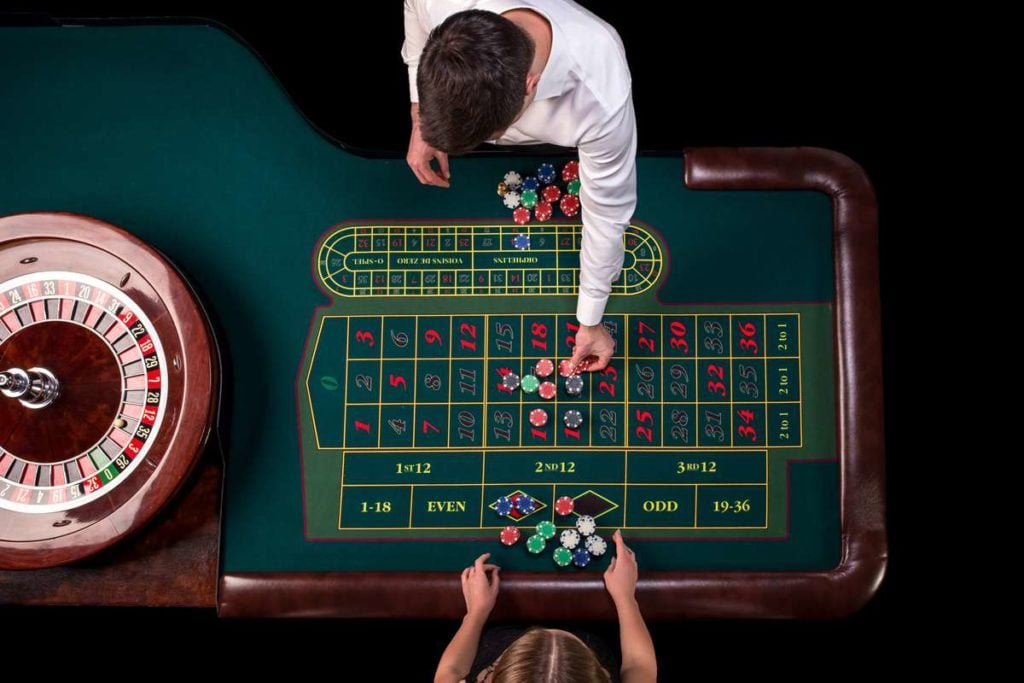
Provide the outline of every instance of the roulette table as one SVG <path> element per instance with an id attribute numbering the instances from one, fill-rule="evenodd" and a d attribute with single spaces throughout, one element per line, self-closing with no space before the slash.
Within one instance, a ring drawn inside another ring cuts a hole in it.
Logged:
<path id="1" fill-rule="evenodd" d="M 838 153 L 812 148 L 702 148 L 638 158 L 639 205 L 623 238 L 626 258 L 604 318 L 618 346 L 608 370 L 583 373 L 578 391 L 555 370 L 550 398 L 505 379 L 535 375 L 539 361 L 566 359 L 571 353 L 582 224 L 571 214 L 517 223 L 494 189 L 510 169 L 530 173 L 545 161 L 561 169 L 571 156 L 475 155 L 459 161 L 459 182 L 445 192 L 416 185 L 403 160 L 356 153 L 323 136 L 306 121 L 259 58 L 229 33 L 202 24 L 0 28 L 0 131 L 0 389 L 0 597 L 4 602 L 216 606 L 223 616 L 282 615 L 460 617 L 457 571 L 485 551 L 506 571 L 498 614 L 526 618 L 599 618 L 614 615 L 600 577 L 610 555 L 594 555 L 585 568 L 558 566 L 552 540 L 535 555 L 524 546 L 539 522 L 553 522 L 558 533 L 589 517 L 602 537 L 621 527 L 644 569 L 637 595 L 646 616 L 839 616 L 859 608 L 875 591 L 886 565 L 876 204 L 870 181 L 856 163 Z M 523 540 L 507 547 L 498 538 L 507 525 L 520 529 Z"/>

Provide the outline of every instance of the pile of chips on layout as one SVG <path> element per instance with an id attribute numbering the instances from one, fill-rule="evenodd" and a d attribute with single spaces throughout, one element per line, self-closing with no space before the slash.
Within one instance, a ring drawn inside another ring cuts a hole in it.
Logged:
<path id="1" fill-rule="evenodd" d="M 574 160 L 564 163 L 559 174 L 553 163 L 542 163 L 538 168 L 535 175 L 526 175 L 514 170 L 507 172 L 497 186 L 497 193 L 506 207 L 512 211 L 513 220 L 520 225 L 528 224 L 532 218 L 540 222 L 548 221 L 553 217 L 556 206 L 565 217 L 571 218 L 577 216 L 581 208 L 579 196 L 580 186 L 578 161 Z M 519 249 L 529 249 L 529 238 L 521 235 L 515 246 Z"/>
<path id="2" fill-rule="evenodd" d="M 585 568 L 594 557 L 599 557 L 607 552 L 607 542 L 596 533 L 596 522 L 592 516 L 578 515 L 574 527 L 566 528 L 559 534 L 554 522 L 545 520 L 538 523 L 533 534 L 526 539 L 527 550 L 532 554 L 541 554 L 547 549 L 547 542 L 558 536 L 559 545 L 553 551 L 554 562 L 561 567 L 572 565 Z M 510 392 L 520 390 L 528 394 L 536 393 L 544 400 L 554 399 L 557 394 L 557 382 L 561 376 L 566 395 L 573 398 L 582 395 L 585 381 L 581 374 L 587 370 L 590 361 L 584 361 L 570 371 L 570 360 L 561 360 L 557 366 L 551 358 L 538 359 L 522 376 L 509 369 L 502 377 L 502 386 Z M 535 501 L 525 493 L 517 492 L 511 495 L 499 497 L 493 506 L 499 516 L 521 519 L 538 509 Z M 504 527 L 500 533 L 500 541 L 508 547 L 517 544 L 522 534 L 521 528 L 513 524 Z M 569 408 L 564 411 L 562 419 L 567 428 L 576 429 L 582 426 L 584 419 L 581 409 Z M 528 420 L 535 427 L 544 427 L 549 421 L 549 411 L 538 405 L 528 411 Z M 567 517 L 574 513 L 574 499 L 563 495 L 554 502 L 554 511 L 558 516 Z"/>
<path id="3" fill-rule="evenodd" d="M 604 555 L 608 549 L 607 541 L 596 533 L 597 525 L 595 519 L 588 515 L 579 515 L 575 522 L 575 527 L 566 528 L 559 533 L 556 524 L 549 520 L 540 521 L 534 528 L 534 532 L 526 539 L 526 547 L 529 553 L 539 555 L 546 550 L 548 542 L 558 536 L 558 543 L 553 552 L 553 560 L 560 568 L 572 565 L 581 568 L 586 567 L 592 559 Z M 513 500 L 505 496 L 500 497 L 495 505 L 499 516 L 507 516 L 513 508 L 522 511 L 533 509 L 534 501 L 525 494 L 517 494 Z M 515 545 L 520 539 L 522 532 L 517 525 L 507 525 L 500 533 L 500 541 L 507 546 Z M 573 514 L 575 505 L 574 499 L 568 496 L 562 496 L 555 501 L 554 509 L 558 516 L 567 517 Z"/>
<path id="4" fill-rule="evenodd" d="M 550 359 L 544 358 L 537 361 L 527 374 L 521 376 L 511 370 L 502 376 L 502 386 L 511 393 L 520 390 L 527 394 L 537 393 L 543 400 L 553 400 L 557 394 L 557 377 L 555 377 L 555 363 Z M 573 372 L 569 371 L 569 361 L 564 360 L 559 363 L 559 375 L 564 378 L 564 388 L 567 395 L 573 398 L 581 396 L 585 383 L 581 374 L 589 364 L 584 360 Z M 563 424 L 572 429 L 576 429 L 583 425 L 583 413 L 577 409 L 566 409 L 562 416 Z M 549 417 L 548 410 L 540 406 L 530 410 L 527 417 L 533 427 L 542 427 L 547 424 Z"/>

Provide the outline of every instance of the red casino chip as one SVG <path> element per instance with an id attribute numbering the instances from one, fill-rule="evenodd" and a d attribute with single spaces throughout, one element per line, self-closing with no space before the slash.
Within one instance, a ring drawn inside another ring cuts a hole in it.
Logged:
<path id="1" fill-rule="evenodd" d="M 557 185 L 551 185 L 543 188 L 542 195 L 544 201 L 552 203 L 558 201 L 561 196 L 561 191 Z"/>
<path id="2" fill-rule="evenodd" d="M 579 162 L 574 160 L 575 161 L 570 161 L 565 164 L 562 170 L 562 180 L 567 183 L 575 179 L 579 179 Z"/>
<path id="3" fill-rule="evenodd" d="M 520 532 L 519 528 L 513 525 L 509 525 L 502 529 L 500 536 L 501 543 L 507 546 L 512 546 L 520 539 Z"/>
<path id="4" fill-rule="evenodd" d="M 574 371 L 570 371 L 571 365 L 572 365 L 570 360 L 561 360 L 558 367 L 559 371 L 559 375 L 563 377 L 569 377 L 573 375 L 578 375 L 587 370 L 590 361 L 587 359 L 583 359 L 577 366 Z"/>
<path id="5" fill-rule="evenodd" d="M 564 215 L 568 217 L 573 217 L 579 212 L 580 206 L 580 201 L 576 196 L 570 195 L 565 195 L 560 200 L 559 205 Z"/>
<path id="6" fill-rule="evenodd" d="M 548 414 L 543 408 L 534 408 L 529 414 L 529 420 L 531 425 L 535 427 L 541 427 L 545 426 L 548 420 Z"/>
<path id="7" fill-rule="evenodd" d="M 563 516 L 568 516 L 574 511 L 574 499 L 568 496 L 562 496 L 557 499 L 555 503 L 555 510 L 558 515 Z"/>
<path id="8" fill-rule="evenodd" d="M 527 207 L 520 206 L 513 211 L 513 219 L 517 224 L 522 225 L 527 224 L 530 219 L 530 211 Z M 578 204 L 578 199 L 576 203 Z M 563 211 L 564 213 L 564 206 Z"/>
<path id="9" fill-rule="evenodd" d="M 549 400 L 553 399 L 557 393 L 557 387 L 553 382 L 545 381 L 540 384 L 538 391 L 539 394 L 542 399 Z"/>
<path id="10" fill-rule="evenodd" d="M 554 371 L 554 364 L 552 360 L 548 359 L 541 359 L 535 364 L 534 373 L 537 377 L 546 378 L 552 375 Z"/>
<path id="11" fill-rule="evenodd" d="M 535 210 L 535 216 L 537 220 L 542 222 L 550 220 L 553 215 L 553 207 L 550 202 L 542 201 L 537 203 Z"/>

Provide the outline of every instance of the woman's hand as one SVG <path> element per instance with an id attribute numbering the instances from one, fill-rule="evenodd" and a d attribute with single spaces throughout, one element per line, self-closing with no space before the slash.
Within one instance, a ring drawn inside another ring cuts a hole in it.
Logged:
<path id="1" fill-rule="evenodd" d="M 482 617 L 486 619 L 494 607 L 500 586 L 499 567 L 493 564 L 485 564 L 486 560 L 490 557 L 490 553 L 485 553 L 477 558 L 474 564 L 463 571 L 461 577 L 463 594 L 465 599 L 468 615 Z"/>
<path id="2" fill-rule="evenodd" d="M 638 567 L 634 552 L 627 546 L 622 538 L 621 531 L 617 530 L 613 536 L 616 547 L 616 556 L 612 558 L 610 565 L 604 574 L 605 586 L 616 605 L 633 600 L 638 576 Z"/>

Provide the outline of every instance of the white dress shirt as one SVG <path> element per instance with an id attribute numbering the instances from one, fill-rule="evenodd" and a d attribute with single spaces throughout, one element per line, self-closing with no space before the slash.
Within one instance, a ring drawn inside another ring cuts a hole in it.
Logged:
<path id="1" fill-rule="evenodd" d="M 472 8 L 502 13 L 515 9 L 529 9 L 548 19 L 553 34 L 550 54 L 537 85 L 535 99 L 496 142 L 502 144 L 533 144 L 542 142 L 579 149 L 583 233 L 577 318 L 581 324 L 594 325 L 602 319 L 612 283 L 620 277 L 624 254 L 623 233 L 636 207 L 636 126 L 631 94 L 631 79 L 622 42 L 614 29 L 591 12 L 568 0 L 405 0 L 405 39 L 401 55 L 408 66 L 411 100 L 417 103 L 416 72 L 429 31 L 454 13 Z"/>

